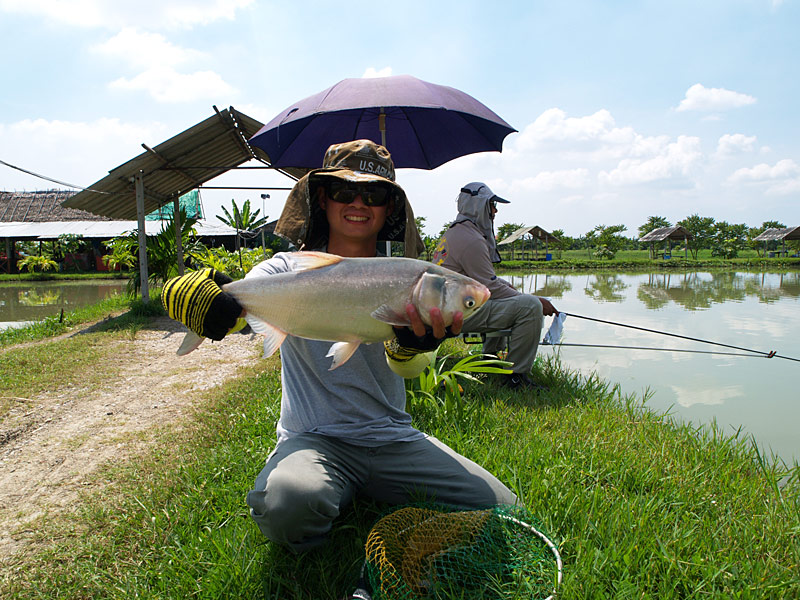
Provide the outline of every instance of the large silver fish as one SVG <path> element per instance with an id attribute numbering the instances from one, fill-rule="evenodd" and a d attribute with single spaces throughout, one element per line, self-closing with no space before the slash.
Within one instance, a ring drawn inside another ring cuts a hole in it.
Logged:
<path id="1" fill-rule="evenodd" d="M 246 310 L 246 320 L 254 331 L 265 336 L 264 347 L 265 355 L 269 356 L 278 349 L 287 335 L 335 342 L 328 355 L 333 357 L 332 370 L 345 363 L 362 343 L 371 343 L 391 339 L 394 335 L 392 326 L 410 326 L 405 308 L 408 302 L 413 303 L 423 321 L 430 326 L 429 313 L 432 307 L 440 308 L 445 326 L 452 324 L 454 313 L 461 311 L 465 320 L 482 306 L 490 296 L 489 289 L 473 279 L 427 262 L 405 258 L 346 258 L 320 252 L 297 252 L 291 254 L 293 271 L 261 277 L 251 277 L 223 285 L 224 291 L 232 295 Z M 196 348 L 204 339 L 189 331 L 178 353 L 185 354 Z"/>

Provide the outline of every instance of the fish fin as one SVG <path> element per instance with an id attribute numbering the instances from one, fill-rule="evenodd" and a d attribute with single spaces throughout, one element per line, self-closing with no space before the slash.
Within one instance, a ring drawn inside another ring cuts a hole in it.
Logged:
<path id="1" fill-rule="evenodd" d="M 333 357 L 333 361 L 329 370 L 334 370 L 349 360 L 358 348 L 360 346 L 360 342 L 337 342 L 330 347 L 327 357 Z"/>
<path id="2" fill-rule="evenodd" d="M 184 338 L 177 352 L 177 356 L 183 356 L 195 350 L 206 339 L 192 331 L 189 331 Z"/>
<path id="3" fill-rule="evenodd" d="M 335 255 L 322 252 L 312 251 L 303 251 L 290 254 L 293 265 L 293 272 L 309 270 L 315 269 L 338 263 L 342 260 L 342 257 Z"/>
<path id="4" fill-rule="evenodd" d="M 245 317 L 245 319 L 253 331 L 264 336 L 264 356 L 271 356 L 280 347 L 287 335 L 287 333 L 249 313 Z"/>
<path id="5" fill-rule="evenodd" d="M 387 304 L 383 304 L 371 313 L 372 317 L 378 320 L 394 326 L 402 327 L 412 325 L 408 317 L 405 313 L 401 314 Z"/>

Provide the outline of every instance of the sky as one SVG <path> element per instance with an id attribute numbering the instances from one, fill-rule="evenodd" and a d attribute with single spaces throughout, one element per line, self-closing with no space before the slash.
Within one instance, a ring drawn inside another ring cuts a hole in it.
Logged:
<path id="1" fill-rule="evenodd" d="M 455 217 L 457 191 L 467 182 L 482 181 L 512 204 L 502 206 L 495 222 L 535 225 L 577 237 L 600 225 L 626 225 L 625 235 L 634 238 L 649 216 L 660 216 L 673 223 L 693 214 L 756 227 L 771 219 L 796 227 L 800 219 L 800 0 L 540 1 L 407 0 L 401 3 L 361 3 L 237 0 L 141 0 L 135 3 L 97 0 L 0 0 L 0 161 L 73 185 L 87 187 L 130 159 L 214 114 L 213 107 L 232 107 L 264 123 L 290 105 L 347 78 L 409 74 L 429 82 L 454 87 L 480 100 L 519 131 L 506 137 L 502 151 L 460 157 L 432 171 L 399 169 L 396 176 L 431 236 Z M 248 198 L 272 219 L 278 217 L 287 193 L 274 190 L 262 201 L 259 191 L 207 190 L 201 194 L 207 215 L 213 219 L 234 198 L 240 205 Z M 208 185 L 286 187 L 292 182 L 276 172 L 232 170 Z M 0 164 L 0 191 L 28 191 L 63 187 Z"/>

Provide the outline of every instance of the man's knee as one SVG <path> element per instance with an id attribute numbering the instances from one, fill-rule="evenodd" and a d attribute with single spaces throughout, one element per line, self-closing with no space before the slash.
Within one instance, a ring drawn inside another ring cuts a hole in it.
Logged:
<path id="1" fill-rule="evenodd" d="M 535 321 L 539 321 L 543 320 L 543 307 L 541 302 L 538 297 L 528 294 L 521 294 L 515 298 L 515 303 L 517 307 L 518 320 L 522 320 L 527 319 Z"/>
<path id="2" fill-rule="evenodd" d="M 265 536 L 274 542 L 296 546 L 306 540 L 326 532 L 334 518 L 339 515 L 338 503 L 332 500 L 328 487 L 322 482 L 304 481 L 300 482 L 296 476 L 275 472 L 270 477 L 265 490 L 254 489 L 248 493 L 247 502 L 251 509 L 251 516 Z"/>

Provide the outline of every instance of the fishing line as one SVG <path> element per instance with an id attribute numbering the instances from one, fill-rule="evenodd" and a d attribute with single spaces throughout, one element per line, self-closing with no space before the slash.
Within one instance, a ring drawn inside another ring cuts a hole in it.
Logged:
<path id="1" fill-rule="evenodd" d="M 776 354 L 774 350 L 767 352 L 722 343 L 683 335 L 667 332 L 606 320 L 564 312 L 568 316 L 597 322 L 612 325 L 668 336 L 674 337 L 691 341 L 709 344 L 743 351 L 761 355 L 766 358 L 771 358 L 775 357 L 793 361 L 800 362 L 800 359 Z"/>
<path id="2" fill-rule="evenodd" d="M 111 194 L 109 192 L 88 188 L 68 183 L 45 176 L 8 163 L 0 159 L 0 164 L 33 176 L 39 178 L 58 184 L 72 188 L 104 194 Z"/>

